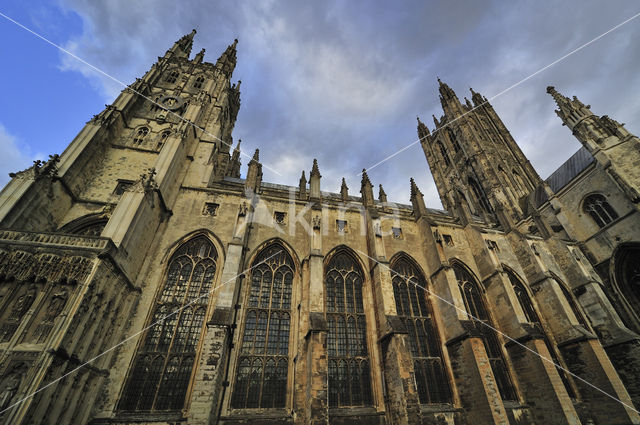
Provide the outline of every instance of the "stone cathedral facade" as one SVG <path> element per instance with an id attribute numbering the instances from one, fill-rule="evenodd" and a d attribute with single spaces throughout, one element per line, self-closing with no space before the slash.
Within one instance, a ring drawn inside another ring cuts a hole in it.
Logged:
<path id="1" fill-rule="evenodd" d="M 612 118 L 594 115 L 588 106 L 548 89 L 557 104 L 559 117 L 584 146 L 546 181 L 540 178 L 489 103 L 478 92 L 464 102 L 442 81 L 439 90 L 444 113 L 431 132 L 420 120 L 417 131 L 446 211 L 426 208 L 420 189 L 410 180 L 411 205 L 392 204 L 381 186 L 376 197 L 369 176 L 363 171 L 359 197 L 351 195 L 345 183 L 339 194 L 322 191 L 320 168 L 316 161 L 296 187 L 265 183 L 257 150 L 241 178 L 240 148 L 232 148 L 232 132 L 240 104 L 240 82 L 230 82 L 236 62 L 236 41 L 214 63 L 204 62 L 204 50 L 189 59 L 195 30 L 175 43 L 153 66 L 88 123 L 62 154 L 16 174 L 0 194 L 0 424 L 489 424 L 640 424 L 640 215 L 640 141 Z"/>

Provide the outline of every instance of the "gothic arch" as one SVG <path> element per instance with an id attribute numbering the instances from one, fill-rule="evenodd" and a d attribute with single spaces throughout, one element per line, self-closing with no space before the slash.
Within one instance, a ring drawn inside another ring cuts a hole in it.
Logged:
<path id="1" fill-rule="evenodd" d="M 543 340 L 551 358 L 570 398 L 575 399 L 577 393 L 572 380 L 569 377 L 566 372 L 567 368 L 560 353 L 552 342 L 541 315 L 535 303 L 533 295 L 530 289 L 523 279 L 511 268 L 503 264 L 502 266 L 508 277 L 518 300 L 528 322 L 536 326 L 541 334 Z"/>
<path id="2" fill-rule="evenodd" d="M 351 248 L 346 245 L 342 244 L 334 247 L 324 256 L 324 262 L 323 266 L 326 268 L 327 264 L 330 262 L 331 258 L 340 253 L 343 252 L 352 257 L 355 262 L 359 265 L 364 275 L 364 286 L 369 282 L 369 278 L 367 272 L 368 268 L 363 259 Z"/>
<path id="3" fill-rule="evenodd" d="M 254 409 L 285 408 L 288 400 L 287 388 L 292 366 L 290 352 L 292 336 L 292 314 L 295 294 L 294 290 L 299 282 L 300 267 L 288 245 L 278 238 L 273 238 L 261 244 L 250 258 L 249 277 L 241 295 L 241 303 L 244 307 L 239 328 L 237 357 L 233 366 L 234 376 L 230 402 L 233 409 Z"/>
<path id="4" fill-rule="evenodd" d="M 612 289 L 616 293 L 619 304 L 626 312 L 636 329 L 640 329 L 640 242 L 626 242 L 618 245 L 614 250 L 611 257 L 610 270 L 610 274 L 612 285 Z"/>
<path id="5" fill-rule="evenodd" d="M 59 228 L 60 232 L 82 235 L 95 236 L 99 236 L 110 218 L 105 213 L 96 213 L 94 214 L 88 214 L 72 220 L 65 224 Z"/>
<path id="6" fill-rule="evenodd" d="M 368 281 L 365 269 L 351 249 L 343 245 L 335 248 L 326 256 L 323 271 L 325 291 L 325 312 L 328 328 L 327 342 L 329 407 L 353 407 L 373 405 L 373 396 L 371 358 L 370 354 L 372 346 L 370 336 L 367 331 L 370 327 L 365 313 L 363 290 Z"/>
<path id="7" fill-rule="evenodd" d="M 166 268 L 166 263 L 181 245 L 187 241 L 199 235 L 201 235 L 209 239 L 213 244 L 216 250 L 219 260 L 218 262 L 220 271 L 222 270 L 222 266 L 224 263 L 225 254 L 222 242 L 214 233 L 207 229 L 201 228 L 188 233 L 176 240 L 167 247 L 164 254 L 159 264 L 164 264 Z M 164 273 L 167 270 L 163 270 Z"/>
<path id="8" fill-rule="evenodd" d="M 210 296 L 221 273 L 222 264 L 214 242 L 204 232 L 194 232 L 192 236 L 173 249 L 169 249 L 171 256 L 162 273 L 162 282 L 158 287 L 145 329 L 133 358 L 117 409 L 124 411 L 181 411 L 188 402 L 192 378 L 198 358 L 201 339 L 208 313 Z"/>
<path id="9" fill-rule="evenodd" d="M 257 256 L 262 250 L 268 246 L 273 244 L 277 244 L 281 246 L 291 257 L 294 263 L 296 272 L 299 275 L 301 272 L 301 262 L 297 253 L 291 244 L 290 244 L 281 238 L 277 237 L 273 237 L 264 241 L 254 249 L 248 257 L 248 260 L 246 261 L 247 267 L 252 264 Z"/>
<path id="10" fill-rule="evenodd" d="M 518 400 L 510 374 L 502 344 L 495 329 L 495 325 L 484 294 L 484 289 L 467 265 L 458 260 L 453 260 L 451 263 L 470 323 L 472 324 L 477 337 L 481 338 L 501 396 L 505 400 Z"/>
<path id="11" fill-rule="evenodd" d="M 588 331 L 592 330 L 586 315 L 583 310 L 581 306 L 571 290 L 558 275 L 551 271 L 550 270 L 550 275 L 557 284 L 574 314 L 578 322 Z"/>
<path id="12" fill-rule="evenodd" d="M 581 211 L 591 217 L 591 218 L 599 228 L 605 227 L 619 218 L 619 215 L 616 211 L 610 204 L 607 196 L 599 192 L 593 192 L 586 195 L 581 202 Z"/>
<path id="13" fill-rule="evenodd" d="M 407 329 L 411 355 L 413 360 L 415 379 L 420 404 L 451 403 L 452 399 L 449 376 L 445 363 L 440 336 L 430 300 L 427 295 L 427 282 L 423 271 L 412 257 L 402 251 L 393 256 L 390 262 L 390 266 L 396 313 Z"/>

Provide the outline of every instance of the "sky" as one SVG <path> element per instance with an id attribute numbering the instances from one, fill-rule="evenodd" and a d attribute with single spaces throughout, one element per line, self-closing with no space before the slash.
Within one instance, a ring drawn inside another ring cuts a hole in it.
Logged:
<path id="1" fill-rule="evenodd" d="M 640 12 L 640 3 L 633 1 L 443 1 L 364 2 L 359 0 L 314 2 L 284 1 L 245 2 L 220 1 L 116 0 L 100 2 L 88 0 L 4 0 L 0 5 L 0 52 L 4 65 L 0 71 L 0 186 L 9 180 L 8 174 L 28 167 L 32 161 L 62 152 L 89 119 L 113 101 L 123 87 L 113 79 L 129 84 L 144 73 L 180 36 L 197 28 L 193 53 L 206 48 L 205 61 L 214 62 L 234 38 L 238 38 L 238 61 L 232 81 L 242 80 L 241 105 L 233 135 L 248 155 L 259 147 L 265 181 L 296 186 L 302 170 L 310 171 L 313 158 L 318 158 L 323 190 L 339 192 L 341 178 L 345 176 L 351 195 L 359 195 L 361 170 L 366 167 L 374 185 L 382 184 L 391 202 L 409 203 L 409 177 L 414 177 L 430 208 L 442 207 L 427 164 L 418 142 L 380 165 L 370 167 L 417 140 L 416 115 L 433 130 L 432 114 L 441 117 L 437 76 L 452 87 L 463 102 L 471 87 L 488 98 L 540 175 L 545 179 L 581 146 L 555 114 L 555 104 L 545 90 L 549 84 L 565 95 L 577 96 L 595 112 L 625 123 L 628 130 L 640 135 L 640 16 L 544 70 L 550 64 Z M 42 39 L 62 47 L 105 73 L 110 79 Z M 5 17 L 12 18 L 38 35 L 25 30 Z M 245 156 L 242 171 L 244 175 L 248 161 Z"/>

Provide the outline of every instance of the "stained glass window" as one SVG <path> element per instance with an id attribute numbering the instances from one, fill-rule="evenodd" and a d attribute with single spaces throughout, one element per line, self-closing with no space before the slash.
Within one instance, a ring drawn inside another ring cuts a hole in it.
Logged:
<path id="1" fill-rule="evenodd" d="M 596 223 L 601 228 L 610 223 L 618 219 L 618 215 L 608 202 L 604 196 L 600 194 L 593 194 L 586 197 L 583 206 L 584 211 L 589 214 Z"/>
<path id="2" fill-rule="evenodd" d="M 504 400 L 516 400 L 516 394 L 505 362 L 504 355 L 493 324 L 485 307 L 484 301 L 477 282 L 469 272 L 459 264 L 455 264 L 453 268 L 464 302 L 466 311 L 469 315 L 469 320 L 476 324 L 477 329 L 482 337 L 489 361 L 501 395 Z"/>
<path id="3" fill-rule="evenodd" d="M 424 404 L 433 403 L 451 403 L 451 393 L 445 369 L 439 336 L 436 329 L 430 304 L 425 294 L 426 283 L 422 275 L 413 264 L 403 257 L 392 263 L 392 280 L 397 313 L 407 328 L 414 367 L 416 382 L 420 403 Z"/>
<path id="4" fill-rule="evenodd" d="M 291 300 L 294 266 L 293 260 L 287 251 L 279 244 L 273 244 L 262 250 L 255 259 L 251 269 L 250 285 L 246 297 L 245 321 L 242 336 L 234 389 L 231 402 L 232 408 L 285 408 L 286 398 Z"/>
<path id="5" fill-rule="evenodd" d="M 201 235 L 186 242 L 174 253 L 169 262 L 165 284 L 156 301 L 150 325 L 136 356 L 119 406 L 119 410 L 134 411 L 167 411 L 183 409 L 199 339 L 203 325 L 210 292 L 212 288 L 216 269 L 217 252 L 209 239 Z"/>
<path id="6" fill-rule="evenodd" d="M 571 398 L 575 398 L 575 393 L 572 386 L 570 385 L 569 378 L 566 373 L 560 362 L 560 359 L 543 326 L 527 290 L 519 278 L 511 271 L 507 269 L 507 275 L 513 287 L 515 293 L 526 317 L 527 321 L 537 326 L 542 333 L 544 342 L 550 354 L 550 358 L 556 366 L 558 373 L 562 380 L 567 392 Z"/>
<path id="7" fill-rule="evenodd" d="M 366 336 L 366 319 L 364 313 L 362 290 L 364 280 L 362 271 L 353 257 L 345 252 L 339 252 L 332 257 L 325 270 L 326 308 L 327 323 L 329 328 L 327 340 L 327 345 L 329 365 L 329 407 L 356 406 L 367 406 L 372 404 L 369 360 Z"/>

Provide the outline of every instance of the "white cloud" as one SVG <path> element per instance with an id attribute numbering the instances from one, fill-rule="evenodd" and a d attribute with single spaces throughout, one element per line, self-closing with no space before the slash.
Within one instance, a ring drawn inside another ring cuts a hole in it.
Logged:
<path id="1" fill-rule="evenodd" d="M 18 140 L 14 135 L 10 134 L 2 123 L 0 123 L 0 187 L 3 187 L 10 180 L 9 173 L 20 171 L 30 166 L 33 160 L 28 153 L 28 149 L 21 143 Z"/>

